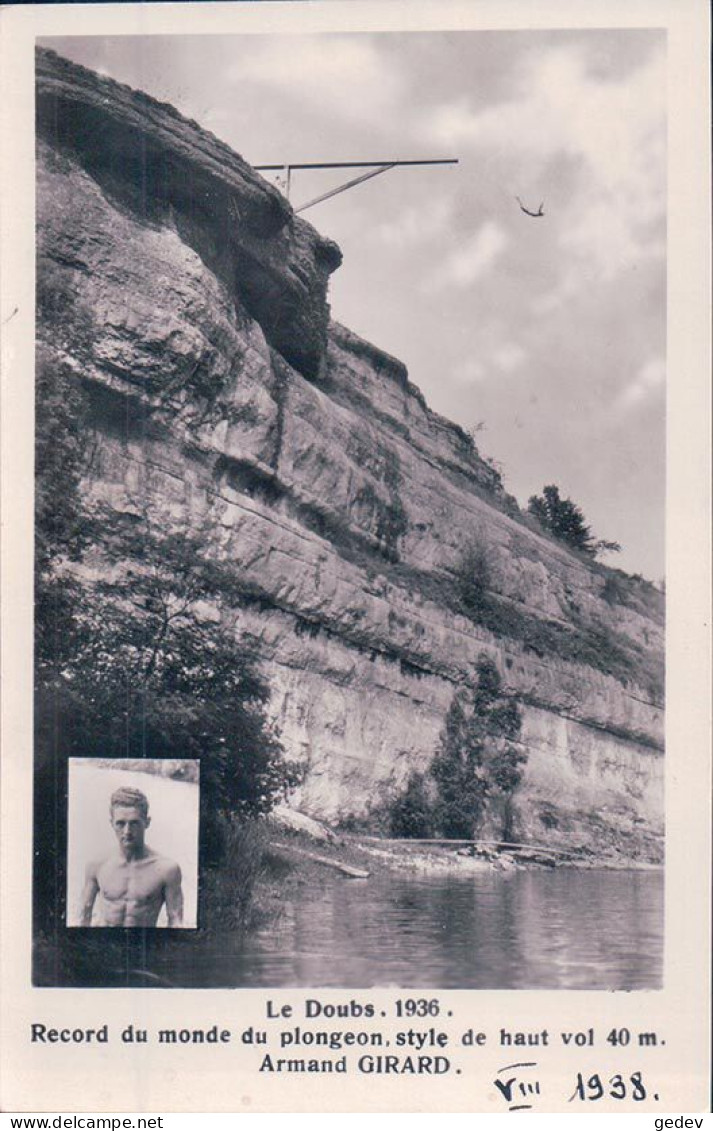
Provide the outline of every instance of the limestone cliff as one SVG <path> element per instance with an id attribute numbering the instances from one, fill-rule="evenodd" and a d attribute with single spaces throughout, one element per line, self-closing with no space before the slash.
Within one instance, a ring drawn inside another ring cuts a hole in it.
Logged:
<path id="1" fill-rule="evenodd" d="M 38 350 L 76 375 L 90 395 L 95 438 L 85 490 L 120 511 L 142 503 L 206 533 L 209 552 L 232 564 L 243 594 L 233 609 L 236 632 L 257 644 L 285 745 L 308 769 L 297 801 L 306 812 L 329 819 L 364 816 L 402 786 L 411 769 L 427 767 L 456 687 L 471 678 L 479 654 L 491 655 L 523 712 L 522 741 L 528 757 L 525 779 L 516 797 L 518 829 L 524 837 L 604 847 L 614 840 L 634 854 L 656 859 L 662 823 L 663 679 L 663 599 L 652 587 L 576 556 L 528 524 L 464 431 L 431 411 L 402 364 L 329 319 L 327 277 L 341 262 L 339 248 L 293 214 L 290 204 L 226 146 L 168 107 L 41 50 L 37 66 Z M 487 554 L 490 579 L 487 612 L 467 616 L 458 589 L 462 561 L 474 545 Z"/>

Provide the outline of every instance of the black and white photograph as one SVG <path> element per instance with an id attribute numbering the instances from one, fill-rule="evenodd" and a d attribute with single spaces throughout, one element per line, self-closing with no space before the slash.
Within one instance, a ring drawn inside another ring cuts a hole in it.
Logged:
<path id="1" fill-rule="evenodd" d="M 199 791 L 198 762 L 143 759 L 110 760 L 77 757 L 69 762 L 67 885 L 68 926 L 100 928 L 194 928 L 197 924 Z"/>
<path id="2" fill-rule="evenodd" d="M 645 28 L 295 35 L 43 37 L 36 53 L 35 980 L 36 985 L 204 987 L 308 986 L 657 991 L 663 984 L 667 33 Z M 169 794 L 188 787 L 155 774 L 162 758 L 200 767 L 200 841 L 192 916 L 179 912 L 177 846 L 166 840 L 134 885 L 132 855 L 173 819 Z M 113 857 L 88 860 L 87 795 L 67 831 L 61 815 L 83 784 L 95 790 L 95 815 Z M 135 791 L 143 758 L 158 794 L 149 803 L 110 788 L 128 759 Z M 180 941 L 160 930 L 136 941 L 130 927 L 195 927 Z M 116 927 L 99 949 L 70 926 Z M 127 844 L 109 806 L 135 823 Z M 49 865 L 68 839 L 67 873 Z"/>
<path id="3" fill-rule="evenodd" d="M 269 0 L 90 3 L 7 4 L 0 13 L 0 673 L 1 1109 L 8 1112 L 138 1116 L 239 1115 L 332 1113 L 509 1114 L 643 1114 L 659 1127 L 710 1105 L 711 637 L 710 12 L 703 0 L 580 0 Z"/>

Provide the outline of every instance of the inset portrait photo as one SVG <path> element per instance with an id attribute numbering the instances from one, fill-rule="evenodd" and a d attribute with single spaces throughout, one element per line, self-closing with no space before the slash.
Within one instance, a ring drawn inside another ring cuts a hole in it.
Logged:
<path id="1" fill-rule="evenodd" d="M 67 896 L 67 923 L 68 927 L 135 928 L 196 928 L 197 916 L 199 803 L 199 762 L 194 760 L 73 758 L 69 760 L 68 799 Z"/>

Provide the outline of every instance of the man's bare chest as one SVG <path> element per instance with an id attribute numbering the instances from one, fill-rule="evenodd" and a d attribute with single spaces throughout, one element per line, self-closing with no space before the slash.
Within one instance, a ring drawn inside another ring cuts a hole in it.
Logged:
<path id="1" fill-rule="evenodd" d="M 163 875 L 162 870 L 156 861 L 126 863 L 108 862 L 100 868 L 97 877 L 101 891 L 105 899 L 139 901 L 150 899 L 160 894 L 163 886 Z"/>

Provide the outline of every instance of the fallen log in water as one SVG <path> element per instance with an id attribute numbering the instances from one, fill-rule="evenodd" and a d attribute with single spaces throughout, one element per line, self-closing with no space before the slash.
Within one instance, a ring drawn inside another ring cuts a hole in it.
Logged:
<path id="1" fill-rule="evenodd" d="M 365 870 L 353 867 L 333 858 L 329 858 L 292 845 L 279 844 L 271 846 L 281 852 L 296 854 L 317 863 L 335 869 L 350 878 L 356 878 L 365 879 L 369 877 L 370 873 Z"/>

